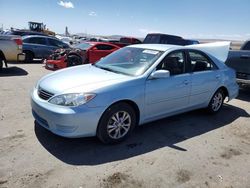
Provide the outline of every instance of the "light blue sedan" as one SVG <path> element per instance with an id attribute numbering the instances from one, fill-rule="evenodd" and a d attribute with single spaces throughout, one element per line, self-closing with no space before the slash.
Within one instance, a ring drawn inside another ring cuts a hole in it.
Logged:
<path id="1" fill-rule="evenodd" d="M 100 60 L 98 63 L 91 65 L 85 65 L 69 68 L 47 75 L 38 81 L 31 95 L 32 112 L 35 119 L 39 124 L 54 133 L 61 136 L 68 137 L 78 137 L 97 136 L 103 143 L 113 143 L 122 141 L 129 136 L 135 126 L 140 125 L 162 118 L 200 108 L 207 108 L 208 112 L 216 114 L 221 108 L 226 97 L 228 101 L 238 96 L 238 86 L 236 83 L 235 72 L 224 64 L 228 54 L 229 43 L 220 43 L 202 44 L 184 47 L 180 46 L 153 44 L 145 44 L 129 46 L 121 49 Z"/>

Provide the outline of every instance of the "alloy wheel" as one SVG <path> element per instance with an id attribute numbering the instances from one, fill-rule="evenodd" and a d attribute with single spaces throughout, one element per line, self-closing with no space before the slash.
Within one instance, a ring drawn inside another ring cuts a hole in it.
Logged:
<path id="1" fill-rule="evenodd" d="M 107 128 L 107 132 L 110 137 L 114 139 L 119 139 L 123 137 L 127 134 L 130 129 L 131 125 L 131 117 L 129 113 L 125 111 L 119 111 L 112 115 L 108 122 Z"/>
<path id="2" fill-rule="evenodd" d="M 214 111 L 218 111 L 220 108 L 223 102 L 223 94 L 220 92 L 218 92 L 218 93 L 214 95 L 211 106 L 213 110 Z"/>

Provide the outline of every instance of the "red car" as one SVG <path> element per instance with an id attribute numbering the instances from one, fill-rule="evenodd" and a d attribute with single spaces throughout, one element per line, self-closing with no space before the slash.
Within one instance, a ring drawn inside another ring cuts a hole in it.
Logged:
<path id="1" fill-rule="evenodd" d="M 118 46 L 110 43 L 102 42 L 87 42 L 76 45 L 73 49 L 61 49 L 57 50 L 44 62 L 47 69 L 54 70 L 77 65 L 90 63 L 94 63 L 100 59 L 117 50 L 121 47 Z"/>

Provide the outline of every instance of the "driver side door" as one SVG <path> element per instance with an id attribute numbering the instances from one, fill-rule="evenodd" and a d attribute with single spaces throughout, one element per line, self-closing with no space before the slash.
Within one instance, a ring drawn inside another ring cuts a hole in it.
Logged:
<path id="1" fill-rule="evenodd" d="M 157 79 L 152 79 L 148 78 L 146 82 L 145 91 L 145 100 L 146 112 L 147 116 L 146 121 L 157 119 L 165 116 L 169 114 L 173 114 L 183 110 L 188 107 L 191 87 L 191 74 L 186 71 L 186 56 L 184 51 L 178 50 L 171 53 L 167 55 L 157 67 L 156 70 L 168 70 L 170 73 L 170 77 Z"/>

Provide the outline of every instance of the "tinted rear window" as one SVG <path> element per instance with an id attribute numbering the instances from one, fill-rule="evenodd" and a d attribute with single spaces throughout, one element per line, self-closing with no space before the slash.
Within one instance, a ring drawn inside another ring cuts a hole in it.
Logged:
<path id="1" fill-rule="evenodd" d="M 249 41 L 245 44 L 244 45 L 241 50 L 250 50 L 250 41 Z"/>
<path id="2" fill-rule="evenodd" d="M 161 39 L 160 35 L 147 35 L 143 42 L 143 43 L 150 44 L 155 44 L 160 43 L 160 37 Z"/>

